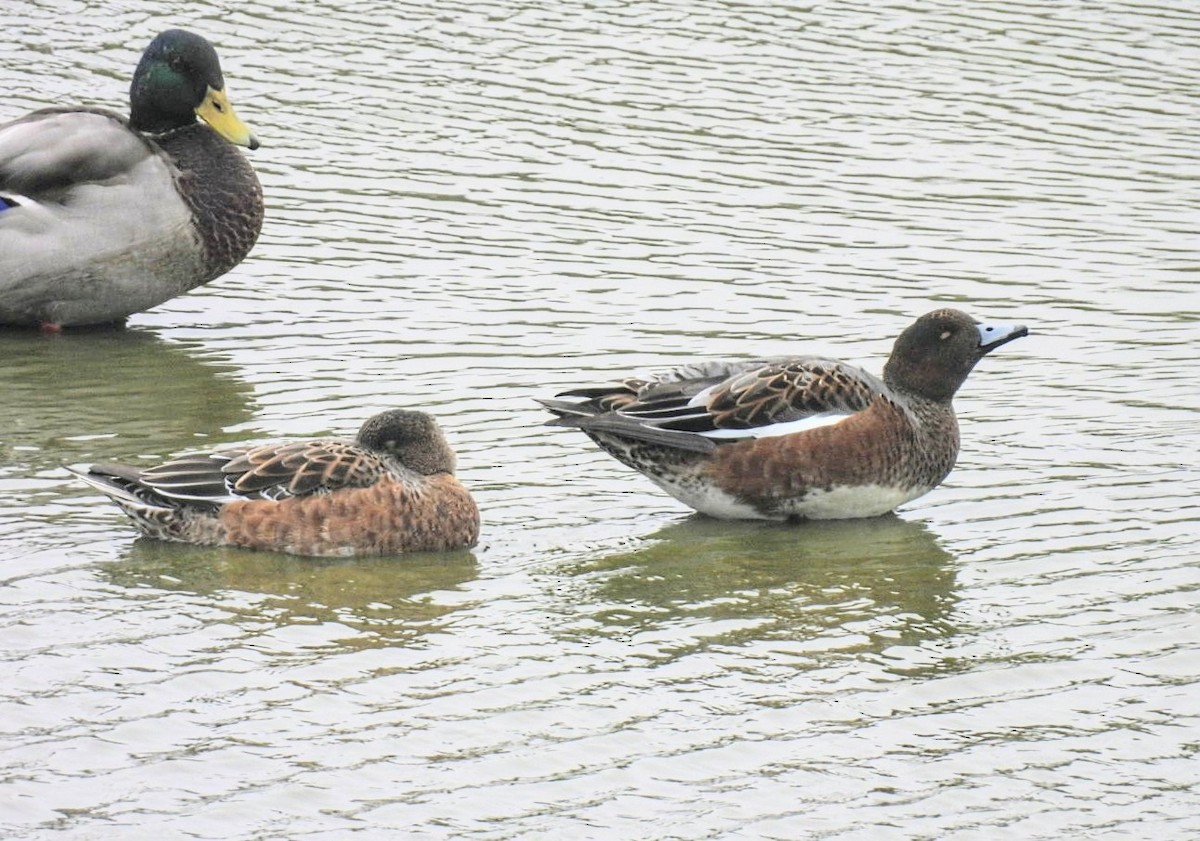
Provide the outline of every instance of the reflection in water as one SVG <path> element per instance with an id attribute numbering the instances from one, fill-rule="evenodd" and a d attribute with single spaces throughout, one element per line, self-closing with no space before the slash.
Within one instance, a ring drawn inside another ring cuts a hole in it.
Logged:
<path id="1" fill-rule="evenodd" d="M 184 545 L 139 538 L 121 561 L 103 564 L 104 575 L 113 583 L 126 588 L 149 588 L 202 595 L 224 604 L 240 622 L 262 620 L 275 627 L 328 622 L 346 627 L 338 645 L 365 648 L 408 639 L 428 632 L 443 616 L 462 607 L 460 600 L 444 597 L 477 576 L 476 560 L 472 552 L 422 553 L 387 558 L 339 559 L 312 559 L 272 553 Z"/>
<path id="2" fill-rule="evenodd" d="M 0 480 L 6 493 L 0 495 L 0 546 L 24 553 L 29 550 L 28 520 L 33 516 L 52 525 L 44 545 L 76 546 L 91 526 L 83 526 L 79 514 L 90 500 L 93 510 L 102 511 L 103 498 L 88 491 L 62 469 L 64 465 L 98 461 L 150 458 L 242 437 L 245 432 L 225 434 L 224 430 L 251 418 L 252 388 L 234 375 L 234 367 L 200 359 L 187 347 L 137 330 L 98 330 L 51 336 L 25 331 L 0 331 Z M 118 520 L 105 510 L 103 521 L 116 526 Z"/>
<path id="3" fill-rule="evenodd" d="M 198 360 L 187 348 L 136 330 L 113 330 L 46 336 L 25 332 L 0 332 L 0 381 L 6 398 L 0 402 L 0 429 L 6 462 L 48 469 L 77 460 L 112 458 L 138 453 L 171 452 L 189 445 L 189 439 L 200 436 L 220 439 L 223 428 L 246 421 L 251 415 L 251 387 L 233 377 L 234 367 Z M 112 452 L 96 439 L 121 438 L 120 452 Z"/>
<path id="4" fill-rule="evenodd" d="M 763 639 L 809 641 L 831 631 L 840 635 L 848 625 L 857 628 L 837 645 L 843 651 L 877 650 L 892 645 L 914 645 L 924 640 L 952 635 L 955 572 L 951 557 L 923 524 L 892 515 L 860 521 L 833 521 L 788 525 L 723 522 L 696 516 L 652 534 L 649 546 L 579 565 L 568 574 L 571 601 L 592 606 L 594 626 L 586 632 L 628 637 L 676 623 L 686 624 L 706 634 L 706 644 L 736 645 Z"/>

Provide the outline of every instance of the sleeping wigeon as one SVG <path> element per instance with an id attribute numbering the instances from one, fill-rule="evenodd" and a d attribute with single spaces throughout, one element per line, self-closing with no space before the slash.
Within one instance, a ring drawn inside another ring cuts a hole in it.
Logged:
<path id="1" fill-rule="evenodd" d="M 389 410 L 366 420 L 354 441 L 323 439 L 237 447 L 183 456 L 149 468 L 99 463 L 84 472 L 73 470 L 81 479 L 111 497 L 145 535 L 164 540 L 196 544 L 230 546 L 314 556 L 351 556 L 459 549 L 474 545 L 479 535 L 480 514 L 469 492 L 454 476 L 455 456 L 434 419 L 421 411 Z"/>

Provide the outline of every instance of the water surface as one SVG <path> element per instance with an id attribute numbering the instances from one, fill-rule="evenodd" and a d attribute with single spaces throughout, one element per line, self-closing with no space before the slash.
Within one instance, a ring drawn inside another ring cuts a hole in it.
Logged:
<path id="1" fill-rule="evenodd" d="M 265 144 L 252 157 L 267 192 L 268 220 L 252 257 L 216 283 L 136 317 L 122 334 L 0 335 L 0 659 L 0 830 L 15 838 L 545 837 L 566 838 L 1186 838 L 1200 833 L 1196 731 L 1200 400 L 1196 399 L 1199 17 L 1188 3 L 998 3 L 966 11 L 952 3 L 515 2 L 223 6 L 162 1 L 139 6 L 34 4 L 0 13 L 10 37 L 0 121 L 50 103 L 121 106 L 138 53 L 161 27 L 187 25 L 217 41 L 235 106 Z M 958 397 L 964 449 L 948 483 L 889 518 L 798 527 L 715 523 L 695 516 L 569 430 L 545 429 L 533 397 L 596 378 L 690 360 L 816 351 L 879 369 L 894 338 L 916 315 L 945 304 L 1033 330 L 983 361 Z M 137 538 L 117 510 L 69 477 L 62 465 L 104 460 L 144 462 L 223 442 L 352 433 L 366 416 L 388 406 L 423 407 L 440 417 L 485 515 L 481 543 L 471 552 L 346 562 L 165 545 Z"/>

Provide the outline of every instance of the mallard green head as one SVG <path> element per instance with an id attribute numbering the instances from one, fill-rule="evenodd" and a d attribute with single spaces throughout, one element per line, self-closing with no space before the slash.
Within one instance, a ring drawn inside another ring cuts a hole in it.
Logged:
<path id="1" fill-rule="evenodd" d="M 137 130 L 149 133 L 161 133 L 191 125 L 198 116 L 230 142 L 256 150 L 260 144 L 251 131 L 236 115 L 228 99 L 217 53 L 205 38 L 185 30 L 171 29 L 160 33 L 146 49 L 135 72 L 130 91 L 132 125 Z"/>

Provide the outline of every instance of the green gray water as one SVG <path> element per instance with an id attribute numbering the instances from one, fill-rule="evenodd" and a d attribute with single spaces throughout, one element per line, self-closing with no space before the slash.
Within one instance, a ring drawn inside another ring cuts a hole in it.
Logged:
<path id="1" fill-rule="evenodd" d="M 268 221 L 252 258 L 212 286 L 134 318 L 123 335 L 0 336 L 0 835 L 16 838 L 539 838 L 770 839 L 1189 838 L 1200 834 L 1197 598 L 1200 593 L 1198 327 L 1200 14 L 1191 3 L 949 3 L 521 2 L 272 5 L 250 0 L 223 14 L 221 3 L 25 4 L 0 11 L 8 37 L 0 121 L 47 103 L 121 104 L 139 50 L 165 25 L 191 26 L 218 42 L 235 106 L 265 144 L 252 156 L 267 191 Z M 946 303 L 1034 331 L 983 361 L 957 399 L 965 447 L 946 485 L 881 520 L 784 528 L 700 520 L 569 431 L 543 428 L 533 398 L 581 381 L 693 359 L 821 351 L 879 369 L 895 335 L 916 315 Z M 157 458 L 220 442 L 352 432 L 370 412 L 417 405 L 439 415 L 485 515 L 481 545 L 459 554 L 337 563 L 138 541 L 117 510 L 68 477 L 62 464 Z"/>

